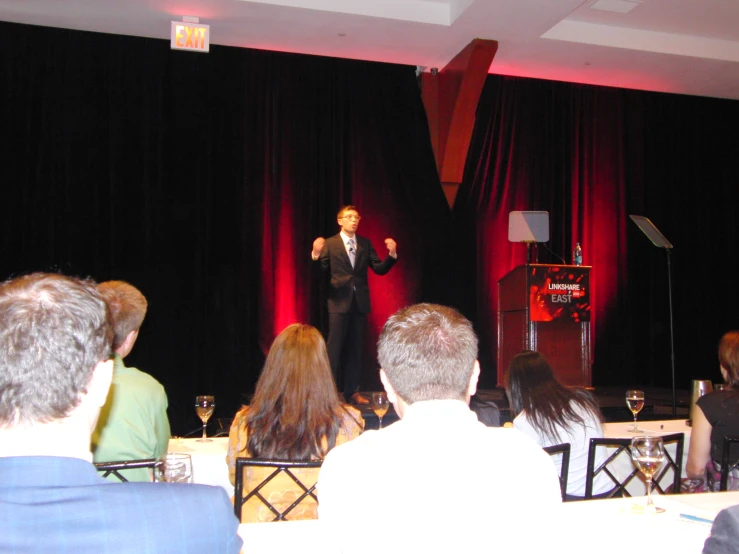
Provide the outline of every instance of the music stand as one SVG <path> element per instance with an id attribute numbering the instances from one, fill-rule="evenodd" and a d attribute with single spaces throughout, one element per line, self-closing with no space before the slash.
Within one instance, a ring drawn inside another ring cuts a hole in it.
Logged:
<path id="1" fill-rule="evenodd" d="M 677 414 L 676 403 L 675 368 L 674 339 L 673 316 L 671 272 L 670 252 L 673 246 L 666 238 L 647 217 L 635 215 L 630 215 L 631 218 L 656 247 L 664 249 L 666 254 L 668 277 L 669 318 L 670 326 L 671 371 L 672 373 L 672 414 L 675 418 Z"/>

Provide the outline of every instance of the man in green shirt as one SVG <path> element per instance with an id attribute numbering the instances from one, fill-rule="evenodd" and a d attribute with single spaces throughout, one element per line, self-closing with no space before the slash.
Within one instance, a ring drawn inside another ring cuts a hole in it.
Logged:
<path id="1" fill-rule="evenodd" d="M 108 305 L 114 331 L 113 347 L 114 370 L 111 388 L 92 437 L 93 462 L 121 461 L 154 458 L 166 453 L 170 436 L 170 428 L 166 412 L 168 403 L 164 388 L 154 377 L 135 368 L 124 366 L 123 359 L 131 352 L 147 311 L 147 300 L 140 291 L 128 283 L 121 281 L 108 281 L 98 284 L 98 290 Z M 124 471 L 124 476 L 130 481 L 151 481 L 148 469 L 133 469 Z M 118 480 L 111 475 L 110 480 Z"/>

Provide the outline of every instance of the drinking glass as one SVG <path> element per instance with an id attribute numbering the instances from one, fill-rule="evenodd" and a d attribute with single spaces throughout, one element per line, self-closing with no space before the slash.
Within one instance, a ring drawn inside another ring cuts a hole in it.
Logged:
<path id="1" fill-rule="evenodd" d="M 660 468 L 664 460 L 664 447 L 662 438 L 658 436 L 635 436 L 631 442 L 631 452 L 633 460 L 646 479 L 647 483 L 647 501 L 645 507 L 645 512 L 650 513 L 660 513 L 666 511 L 662 508 L 656 507 L 653 502 L 651 493 L 653 476 Z"/>
<path id="2" fill-rule="evenodd" d="M 382 429 L 382 421 L 383 417 L 387 412 L 389 408 L 389 404 L 387 396 L 385 392 L 374 392 L 372 395 L 372 406 L 374 413 L 378 416 L 379 422 L 378 429 Z"/>
<path id="3" fill-rule="evenodd" d="M 195 406 L 197 414 L 203 422 L 203 431 L 202 438 L 196 440 L 199 442 L 210 442 L 213 440 L 206 437 L 206 429 L 207 423 L 213 413 L 215 406 L 214 396 L 196 396 Z"/>
<path id="4" fill-rule="evenodd" d="M 193 479 L 192 462 L 189 454 L 181 453 L 167 453 L 157 459 L 153 472 L 154 482 L 192 483 Z"/>
<path id="5" fill-rule="evenodd" d="M 633 428 L 629 429 L 628 432 L 641 432 L 643 431 L 637 427 L 637 415 L 642 409 L 644 405 L 644 392 L 640 390 L 627 390 L 625 398 L 627 406 L 634 416 L 634 424 Z"/>

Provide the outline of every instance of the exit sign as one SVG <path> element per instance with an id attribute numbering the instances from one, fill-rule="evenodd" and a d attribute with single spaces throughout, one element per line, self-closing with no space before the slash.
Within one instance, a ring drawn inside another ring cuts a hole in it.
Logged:
<path id="1" fill-rule="evenodd" d="M 171 49 L 176 50 L 183 50 L 199 52 L 209 52 L 209 41 L 210 37 L 209 26 L 210 25 L 186 22 L 179 22 L 171 21 Z"/>

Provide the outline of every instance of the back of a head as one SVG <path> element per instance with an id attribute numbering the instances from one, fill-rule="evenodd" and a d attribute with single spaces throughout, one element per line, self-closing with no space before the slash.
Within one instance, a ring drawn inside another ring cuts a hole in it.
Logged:
<path id="1" fill-rule="evenodd" d="M 78 405 L 82 394 L 86 392 L 94 368 L 97 363 L 110 357 L 111 333 L 106 307 L 93 282 L 54 274 L 36 273 L 8 280 L 0 286 L 0 428 L 45 423 L 64 418 Z"/>
<path id="2" fill-rule="evenodd" d="M 313 394 L 321 394 L 325 391 L 335 392 L 333 381 L 324 340 L 318 330 L 310 325 L 296 323 L 288 326 L 276 337 L 269 351 L 255 389 L 255 400 L 261 396 L 272 398 L 282 395 L 295 400 L 300 404 L 310 401 Z"/>
<path id="3" fill-rule="evenodd" d="M 728 383 L 732 388 L 739 389 L 739 330 L 733 330 L 724 334 L 719 343 L 718 355 L 720 364 L 727 372 L 727 379 Z"/>
<path id="4" fill-rule="evenodd" d="M 557 437 L 557 427 L 568 428 L 574 424 L 585 425 L 584 409 L 597 419 L 602 422 L 602 416 L 594 396 L 584 389 L 566 387 L 557 380 L 553 369 L 544 355 L 535 351 L 523 351 L 512 358 L 507 372 L 506 390 L 513 418 L 524 412 L 530 424 L 541 433 L 553 440 Z"/>
<path id="5" fill-rule="evenodd" d="M 117 350 L 132 331 L 138 331 L 144 320 L 148 305 L 146 298 L 135 286 L 123 281 L 107 281 L 98 284 L 98 290 L 105 300 L 109 308 L 114 331 L 113 349 Z"/>
<path id="6" fill-rule="evenodd" d="M 478 351 L 478 340 L 471 323 L 457 311 L 449 307 L 434 304 L 422 303 L 403 308 L 390 317 L 384 326 L 378 341 L 378 360 L 395 392 L 407 403 L 437 399 L 450 399 L 465 400 Z"/>
<path id="7" fill-rule="evenodd" d="M 338 415 L 341 405 L 331 371 L 324 340 L 319 331 L 311 325 L 293 324 L 283 330 L 272 344 L 256 386 L 254 395 L 250 404 L 248 450 L 254 456 L 294 459 L 309 459 L 319 454 L 321 439 L 326 435 L 332 447 L 338 428 Z"/>
<path id="8" fill-rule="evenodd" d="M 514 356 L 510 362 L 507 374 L 506 389 L 512 412 L 514 416 L 524 410 L 529 410 L 538 403 L 539 399 L 549 397 L 552 391 L 561 391 L 564 387 L 556 380 L 551 366 L 545 357 L 540 352 L 532 351 L 523 351 Z"/>

